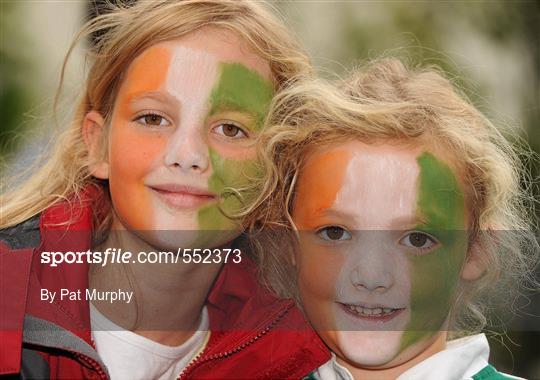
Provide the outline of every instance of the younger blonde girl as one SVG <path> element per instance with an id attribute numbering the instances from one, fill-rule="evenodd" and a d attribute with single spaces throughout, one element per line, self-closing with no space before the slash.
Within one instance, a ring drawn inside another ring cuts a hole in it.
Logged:
<path id="1" fill-rule="evenodd" d="M 264 190 L 250 210 L 252 229 L 258 233 L 263 280 L 280 296 L 297 298 L 311 323 L 333 353 L 333 358 L 309 376 L 316 379 L 497 379 L 508 378 L 488 364 L 489 347 L 484 334 L 477 334 L 485 324 L 487 301 L 493 294 L 507 300 L 531 280 L 539 247 L 531 231 L 534 223 L 531 198 L 519 183 L 525 173 L 514 149 L 479 111 L 452 87 L 442 75 L 432 69 L 407 69 L 398 59 L 385 59 L 355 73 L 338 88 L 317 81 L 307 81 L 285 93 L 276 101 L 272 118 L 274 126 L 261 138 L 266 175 L 259 185 Z"/>

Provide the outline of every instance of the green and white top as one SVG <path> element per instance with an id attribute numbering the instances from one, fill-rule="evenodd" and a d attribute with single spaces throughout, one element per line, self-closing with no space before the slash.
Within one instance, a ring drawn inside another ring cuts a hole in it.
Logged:
<path id="1" fill-rule="evenodd" d="M 401 374 L 396 380 L 478 380 L 495 380 L 518 379 L 522 378 L 501 373 L 488 363 L 489 353 L 489 344 L 484 334 L 479 334 L 447 342 L 445 349 L 432 356 Z M 355 380 L 350 372 L 336 361 L 336 357 L 332 353 L 332 358 L 305 378 L 304 380 Z"/>

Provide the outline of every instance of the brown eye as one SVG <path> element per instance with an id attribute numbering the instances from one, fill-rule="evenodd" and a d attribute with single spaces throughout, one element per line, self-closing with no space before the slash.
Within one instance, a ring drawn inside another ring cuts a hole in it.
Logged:
<path id="1" fill-rule="evenodd" d="M 169 121 L 164 117 L 156 113 L 149 113 L 139 116 L 135 121 L 143 125 L 150 126 L 167 126 L 171 125 Z"/>
<path id="2" fill-rule="evenodd" d="M 327 236 L 332 240 L 339 240 L 344 234 L 344 230 L 338 227 L 332 227 L 327 230 Z"/>
<path id="3" fill-rule="evenodd" d="M 417 232 L 411 232 L 404 236 L 399 242 L 401 244 L 411 248 L 415 248 L 423 250 L 428 250 L 439 244 L 437 240 L 429 235 L 425 233 L 416 231 Z"/>
<path id="4" fill-rule="evenodd" d="M 164 118 L 156 114 L 150 114 L 152 115 L 148 115 L 144 116 L 144 120 L 146 124 L 151 125 L 161 125 L 163 119 Z"/>
<path id="5" fill-rule="evenodd" d="M 419 233 L 411 233 L 409 239 L 410 242 L 412 246 L 417 247 L 423 247 L 426 243 L 428 239 L 426 235 Z"/>
<path id="6" fill-rule="evenodd" d="M 331 226 L 320 229 L 317 233 L 323 240 L 330 241 L 334 241 L 351 240 L 351 234 L 343 228 L 338 226 Z"/>
<path id="7" fill-rule="evenodd" d="M 247 138 L 248 136 L 246 132 L 244 132 L 244 130 L 238 126 L 232 123 L 221 123 L 216 127 L 212 130 L 216 133 L 220 135 L 224 136 L 228 138 L 235 139 Z"/>
<path id="8" fill-rule="evenodd" d="M 232 124 L 224 124 L 223 127 L 223 134 L 229 137 L 235 137 L 240 131 L 240 129 L 236 126 Z"/>

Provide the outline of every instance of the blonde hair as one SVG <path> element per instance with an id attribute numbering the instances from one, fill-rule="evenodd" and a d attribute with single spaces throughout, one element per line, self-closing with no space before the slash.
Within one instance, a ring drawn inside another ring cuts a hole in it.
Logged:
<path id="1" fill-rule="evenodd" d="M 316 147 L 359 139 L 365 142 L 397 140 L 414 144 L 435 144 L 450 154 L 464 176 L 466 200 L 470 215 L 469 243 L 479 242 L 483 253 L 481 257 L 487 269 L 482 278 L 468 286 L 462 285 L 459 290 L 452 322 L 454 336 L 479 330 L 486 325 L 485 313 L 491 296 L 508 296 L 516 290 L 538 285 L 534 279 L 534 268 L 537 262 L 538 244 L 534 236 L 534 199 L 521 184 L 531 183 L 520 157 L 528 151 L 510 144 L 489 121 L 435 69 L 409 69 L 397 59 L 387 58 L 354 73 L 336 87 L 321 80 L 307 80 L 278 95 L 275 99 L 268 122 L 272 126 L 260 137 L 261 161 L 265 175 L 254 187 L 258 193 L 254 201 L 245 211 L 253 238 L 263 282 L 279 296 L 297 298 L 294 269 L 291 260 L 296 244 L 294 224 L 289 213 L 293 204 L 295 183 L 308 151 Z"/>
<path id="2" fill-rule="evenodd" d="M 87 57 L 91 59 L 92 64 L 87 75 L 83 93 L 70 126 L 60 138 L 51 157 L 40 170 L 19 187 L 11 190 L 0 198 L 2 210 L 0 217 L 0 229 L 12 226 L 38 214 L 57 201 L 79 199 L 82 190 L 92 185 L 100 189 L 107 188 L 107 184 L 92 177 L 88 169 L 89 161 L 88 152 L 83 140 L 81 129 L 82 121 L 87 113 L 94 110 L 100 113 L 108 124 L 122 77 L 132 60 L 148 47 L 159 42 L 178 38 L 204 27 L 213 27 L 227 29 L 235 33 L 247 42 L 254 52 L 264 59 L 268 60 L 276 90 L 286 87 L 293 78 L 300 75 L 310 75 L 311 67 L 308 58 L 280 21 L 261 2 L 246 0 L 156 0 L 137 2 L 134 6 L 113 5 L 103 14 L 88 22 L 77 35 L 65 58 L 58 93 L 60 93 L 66 65 L 71 53 L 81 40 L 90 36 L 95 36 L 95 46 L 89 49 Z M 110 210 L 109 192 L 105 191 L 101 204 L 103 208 Z M 110 218 L 110 211 L 104 211 L 105 219 Z"/>

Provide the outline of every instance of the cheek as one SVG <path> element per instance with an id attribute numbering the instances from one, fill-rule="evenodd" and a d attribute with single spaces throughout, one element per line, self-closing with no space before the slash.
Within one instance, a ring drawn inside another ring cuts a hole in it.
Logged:
<path id="1" fill-rule="evenodd" d="M 134 127 L 122 122 L 115 122 L 112 129 L 110 139 L 109 163 L 110 167 L 109 184 L 114 207 L 121 219 L 134 229 L 151 229 L 151 226 L 146 226 L 146 221 L 150 220 L 153 214 L 150 197 L 144 185 L 145 178 L 159 162 L 163 154 L 167 141 L 164 135 L 151 135 L 134 130 Z"/>
<path id="2" fill-rule="evenodd" d="M 255 160 L 257 156 L 257 152 L 256 147 L 253 141 L 248 141 L 244 143 L 240 142 L 235 143 L 227 142 L 220 141 L 215 138 L 214 139 L 210 138 L 209 143 L 210 148 L 218 155 L 224 159 L 239 162 L 247 160 Z"/>
<path id="3" fill-rule="evenodd" d="M 209 148 L 209 154 L 211 165 L 211 174 L 208 180 L 208 188 L 222 197 L 219 205 L 214 205 L 201 209 L 198 215 L 199 225 L 201 229 L 213 234 L 217 230 L 223 231 L 228 230 L 230 240 L 239 235 L 240 227 L 240 223 L 235 217 L 242 209 L 247 202 L 245 198 L 245 193 L 241 190 L 250 183 L 250 179 L 258 177 L 256 161 L 252 160 L 233 160 L 223 156 L 213 148 Z"/>
<path id="4" fill-rule="evenodd" d="M 297 257 L 298 277 L 298 286 L 302 303 L 312 323 L 320 330 L 331 330 L 335 328 L 335 320 L 334 316 L 335 310 L 336 289 L 340 287 L 340 274 L 342 271 L 345 260 L 343 255 L 330 248 L 311 243 L 308 239 L 300 239 L 299 250 Z"/>
<path id="5" fill-rule="evenodd" d="M 440 331 L 448 317 L 454 302 L 459 279 L 460 270 L 466 251 L 466 243 L 458 238 L 452 242 L 450 238 L 447 246 L 423 256 L 415 256 L 410 259 L 411 287 L 412 286 L 410 305 L 411 319 L 402 343 L 402 350 L 412 344 L 429 337 Z"/>
<path id="6" fill-rule="evenodd" d="M 224 156 L 214 149 L 209 150 L 212 169 L 212 173 L 209 180 L 209 188 L 214 191 L 220 194 L 225 193 L 225 199 L 224 206 L 229 208 L 238 202 L 246 203 L 240 199 L 245 195 L 241 193 L 242 188 L 246 186 L 251 182 L 253 178 L 258 178 L 260 174 L 257 169 L 257 164 L 256 160 L 247 159 L 243 160 L 230 159 L 229 157 Z M 233 194 L 235 189 L 240 193 Z M 238 206 L 242 205 L 238 203 Z"/>
<path id="7" fill-rule="evenodd" d="M 159 161 L 163 156 L 166 146 L 168 137 L 162 133 L 145 131 L 141 128 L 130 123 L 119 117 L 114 121 L 110 139 L 110 159 L 111 169 L 115 171 L 116 176 L 118 180 L 134 178 L 138 178 L 148 173 Z"/>
<path id="8" fill-rule="evenodd" d="M 425 256 L 413 257 L 410 263 L 411 270 L 412 292 L 411 303 L 412 311 L 421 314 L 428 314 L 432 316 L 438 316 L 438 323 L 447 316 L 455 294 L 459 279 L 459 275 L 463 254 L 460 252 L 453 252 L 449 249 L 441 249 Z M 437 329 L 441 326 L 433 325 L 425 326 L 430 329 Z"/>
<path id="9" fill-rule="evenodd" d="M 339 352 L 339 328 L 336 316 L 336 288 L 341 286 L 339 280 L 345 260 L 342 254 L 336 253 L 335 250 L 301 240 L 299 246 L 299 253 L 296 258 L 296 263 L 298 270 L 298 284 L 301 302 L 309 321 L 323 341 L 335 352 Z"/>

